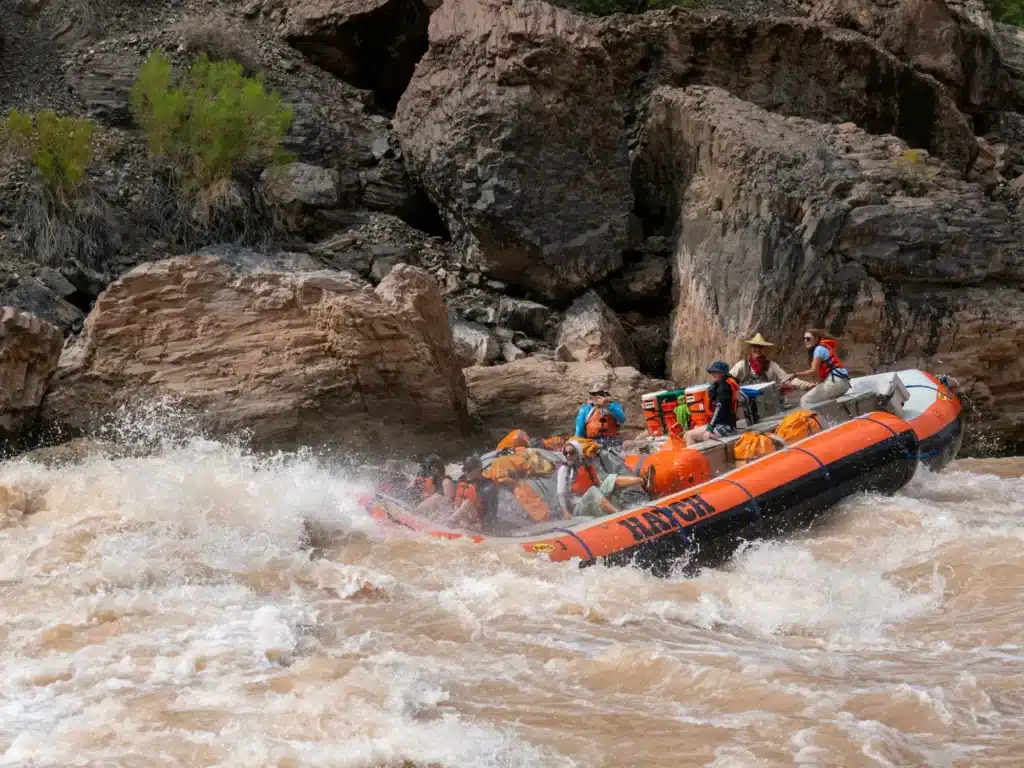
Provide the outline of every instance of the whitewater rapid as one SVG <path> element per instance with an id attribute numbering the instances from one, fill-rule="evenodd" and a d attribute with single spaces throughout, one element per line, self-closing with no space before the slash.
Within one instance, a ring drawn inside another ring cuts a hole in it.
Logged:
<path id="1" fill-rule="evenodd" d="M 0 466 L 0 484 L 21 494 L 29 515 L 0 517 L 0 766 L 804 766 L 1003 766 L 1024 764 L 1024 559 L 1024 460 L 958 465 L 938 476 L 922 469 L 900 496 L 851 498 L 829 520 L 798 536 L 746 548 L 728 568 L 661 580 L 632 569 L 557 565 L 498 544 L 428 541 L 382 533 L 363 515 L 356 498 L 369 487 L 311 455 L 256 457 L 234 445 L 194 438 L 168 444 L 148 458 L 94 458 L 53 469 L 21 460 Z M 315 522 L 317 551 L 303 547 L 304 521 Z"/>

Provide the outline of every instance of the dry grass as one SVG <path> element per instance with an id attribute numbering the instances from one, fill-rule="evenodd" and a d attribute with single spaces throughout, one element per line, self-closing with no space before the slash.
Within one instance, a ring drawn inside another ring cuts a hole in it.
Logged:
<path id="1" fill-rule="evenodd" d="M 119 228 L 117 213 L 98 192 L 86 184 L 75 197 L 65 200 L 56 199 L 42 184 L 31 184 L 26 187 L 19 208 L 20 222 L 28 251 L 38 263 L 54 266 L 58 266 L 74 259 L 97 271 L 104 271 L 116 249 Z"/>
<path id="2" fill-rule="evenodd" d="M 181 26 L 182 43 L 186 52 L 191 56 L 198 56 L 204 53 L 211 61 L 234 61 L 241 65 L 246 74 L 250 76 L 261 73 L 263 68 L 247 45 L 243 32 L 226 19 L 218 16 L 211 16 L 201 20 L 187 20 Z"/>
<path id="3" fill-rule="evenodd" d="M 231 181 L 220 181 L 196 194 L 188 194 L 178 188 L 168 175 L 154 172 L 145 196 L 143 216 L 152 231 L 162 239 L 179 243 L 189 251 L 215 244 L 234 243 L 258 247 L 267 247 L 284 238 L 289 228 L 289 220 L 284 211 L 264 195 L 258 185 Z"/>

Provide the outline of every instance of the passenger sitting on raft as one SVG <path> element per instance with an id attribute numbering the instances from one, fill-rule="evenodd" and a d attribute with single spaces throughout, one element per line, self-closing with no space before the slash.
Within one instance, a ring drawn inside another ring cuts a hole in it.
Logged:
<path id="1" fill-rule="evenodd" d="M 713 382 L 709 390 L 709 399 L 714 408 L 710 421 L 706 426 L 693 428 L 685 433 L 685 441 L 687 445 L 693 445 L 717 436 L 722 437 L 736 434 L 737 415 L 740 393 L 739 385 L 731 374 L 728 365 L 722 361 L 715 361 L 706 370 L 712 377 Z"/>
<path id="2" fill-rule="evenodd" d="M 581 405 L 577 413 L 574 436 L 614 444 L 621 443 L 618 433 L 618 427 L 625 422 L 625 414 L 622 406 L 618 401 L 612 400 L 610 394 L 601 383 L 596 383 L 590 390 L 591 400 Z"/>
<path id="3" fill-rule="evenodd" d="M 620 489 L 641 486 L 645 492 L 649 492 L 654 467 L 643 477 L 637 477 L 609 474 L 599 481 L 596 471 L 590 462 L 583 459 L 576 444 L 569 442 L 564 446 L 562 452 L 566 462 L 558 467 L 556 478 L 556 484 L 558 501 L 563 517 L 569 519 L 574 516 L 598 517 L 617 512 L 617 508 L 609 501 L 608 496 Z"/>
<path id="4" fill-rule="evenodd" d="M 776 362 L 769 359 L 769 354 L 776 345 L 767 341 L 758 333 L 753 337 L 745 342 L 749 347 L 748 357 L 738 362 L 731 368 L 730 373 L 735 380 L 741 385 L 774 382 L 778 383 L 780 393 L 793 388 L 807 388 L 812 385 L 796 379 L 794 375 L 788 373 Z"/>
<path id="5" fill-rule="evenodd" d="M 462 467 L 462 474 L 455 488 L 455 498 L 456 511 L 453 519 L 456 524 L 479 530 L 492 527 L 497 520 L 498 488 L 495 483 L 483 475 L 483 465 L 479 456 L 473 455 L 465 460 Z"/>
<path id="6" fill-rule="evenodd" d="M 817 403 L 839 398 L 851 388 L 849 373 L 836 354 L 838 342 L 822 329 L 808 329 L 803 336 L 804 346 L 810 351 L 811 368 L 796 375 L 810 377 L 819 382 L 816 386 L 807 384 L 808 391 L 801 398 L 801 407 L 805 408 Z"/>
<path id="7" fill-rule="evenodd" d="M 430 455 L 424 458 L 418 473 L 409 484 L 409 488 L 414 492 L 417 505 L 415 513 L 434 517 L 445 505 L 451 506 L 454 502 L 455 496 L 455 484 L 451 477 L 445 473 L 445 467 L 441 458 L 436 455 Z"/>

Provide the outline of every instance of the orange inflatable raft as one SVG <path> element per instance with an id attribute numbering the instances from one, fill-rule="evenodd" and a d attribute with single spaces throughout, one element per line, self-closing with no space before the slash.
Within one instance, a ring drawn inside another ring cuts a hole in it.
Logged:
<path id="1" fill-rule="evenodd" d="M 817 515 L 855 492 L 895 492 L 912 478 L 920 461 L 938 471 L 954 458 L 962 441 L 963 424 L 959 400 L 943 381 L 924 371 L 911 370 L 854 379 L 852 391 L 842 398 L 813 406 L 813 413 L 788 414 L 754 425 L 734 437 L 706 442 L 690 448 L 670 443 L 651 453 L 619 457 L 623 466 L 611 470 L 640 472 L 655 466 L 653 497 L 606 517 L 537 520 L 528 517 L 520 529 L 483 534 L 449 529 L 413 515 L 404 503 L 382 494 L 367 504 L 368 513 L 383 524 L 436 537 L 502 541 L 557 561 L 579 560 L 580 564 L 633 564 L 659 570 L 681 558 L 697 555 L 701 564 L 713 563 L 730 554 L 741 541 L 778 534 L 810 522 Z M 524 477 L 542 497 L 552 481 L 550 477 Z M 782 429 L 787 424 L 803 424 L 795 432 Z M 560 453 L 545 452 L 551 461 L 560 461 Z"/>

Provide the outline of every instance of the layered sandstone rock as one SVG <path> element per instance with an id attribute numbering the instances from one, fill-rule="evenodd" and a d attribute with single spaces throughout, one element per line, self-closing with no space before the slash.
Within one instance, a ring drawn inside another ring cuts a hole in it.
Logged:
<path id="1" fill-rule="evenodd" d="M 35 420 L 39 406 L 51 377 L 57 368 L 63 345 L 63 335 L 58 328 L 30 314 L 5 305 L 0 310 L 0 437 L 7 439 L 16 438 L 19 432 Z"/>
<path id="2" fill-rule="evenodd" d="M 532 357 L 508 364 L 489 367 L 471 367 L 464 370 L 471 400 L 471 410 L 479 421 L 489 439 L 497 440 L 513 428 L 522 428 L 535 437 L 557 434 L 566 435 L 572 433 L 578 406 L 589 399 L 588 390 L 597 382 L 602 383 L 625 408 L 627 419 L 621 433 L 630 436 L 646 431 L 640 397 L 646 393 L 672 387 L 671 382 L 648 378 L 631 367 L 612 367 L 602 362 L 566 363 Z"/>
<path id="3" fill-rule="evenodd" d="M 430 18 L 430 45 L 399 105 L 394 125 L 410 167 L 445 217 L 456 243 L 488 274 L 548 297 L 570 297 L 621 267 L 623 250 L 636 242 L 630 156 L 631 130 L 642 117 L 648 96 L 658 85 L 712 84 L 776 112 L 824 121 L 854 121 L 872 133 L 893 133 L 967 171 L 978 151 L 969 123 L 940 84 L 901 61 L 864 36 L 806 20 L 705 17 L 676 10 L 596 20 L 532 0 L 449 0 Z"/>
<path id="4" fill-rule="evenodd" d="M 798 343 L 803 326 L 826 326 L 843 337 L 843 358 L 856 374 L 911 365 L 954 374 L 1007 436 L 1019 434 L 1022 417 L 1019 392 L 1024 376 L 1018 345 L 1024 316 L 1024 221 L 941 164 L 892 137 L 873 137 L 851 125 L 824 125 L 769 113 L 715 88 L 661 89 L 653 98 L 640 152 L 644 164 L 648 205 L 680 232 L 675 251 L 678 299 L 672 330 L 671 371 L 676 381 L 694 381 L 709 360 L 740 355 L 739 339 L 755 329 L 780 341 L 782 362 L 803 367 Z"/>
<path id="5" fill-rule="evenodd" d="M 452 346 L 446 311 L 434 280 L 422 270 L 400 265 L 376 288 L 343 273 L 296 269 L 303 266 L 242 253 L 182 257 L 138 267 L 110 286 L 98 300 L 77 346 L 66 355 L 43 408 L 49 422 L 86 429 L 118 407 L 169 394 L 196 410 L 213 431 L 223 434 L 247 428 L 258 446 L 330 443 L 358 450 L 413 449 L 438 432 L 457 433 L 466 423 L 466 386 Z"/>

